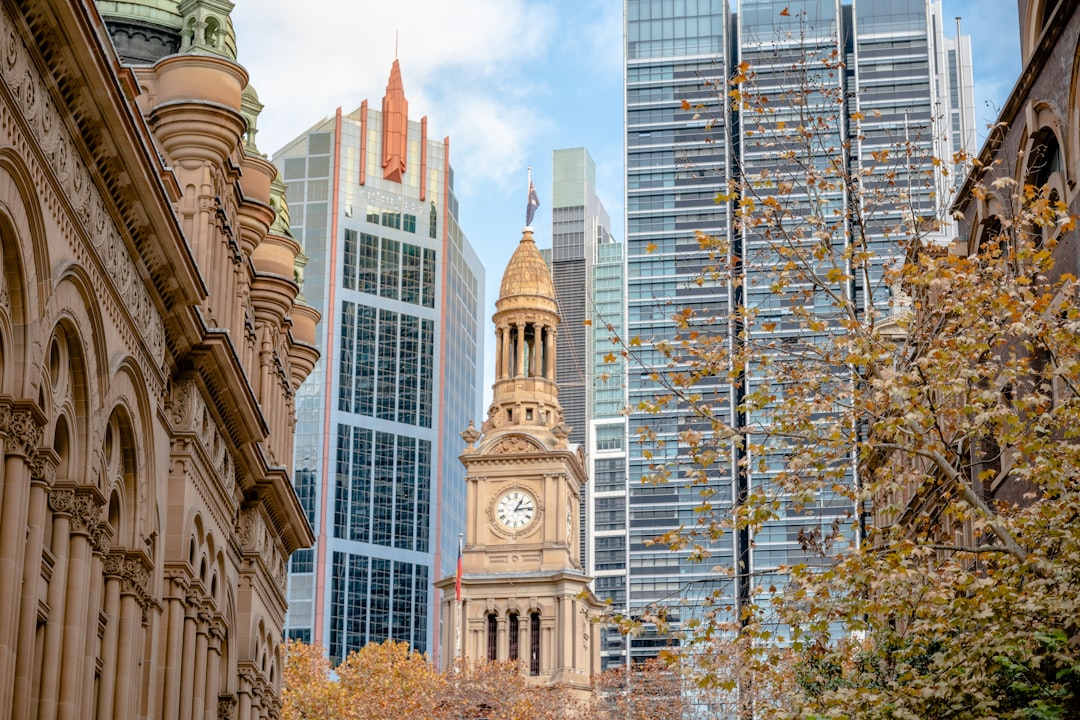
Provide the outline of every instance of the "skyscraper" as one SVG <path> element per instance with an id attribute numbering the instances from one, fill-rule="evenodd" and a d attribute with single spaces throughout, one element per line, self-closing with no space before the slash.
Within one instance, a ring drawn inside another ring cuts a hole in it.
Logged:
<path id="1" fill-rule="evenodd" d="M 550 267 L 562 321 L 558 337 L 557 373 L 564 416 L 571 427 L 570 439 L 585 448 L 588 474 L 593 481 L 582 488 L 580 528 L 581 558 L 597 588 L 616 603 L 625 601 L 626 543 L 626 419 L 623 412 L 626 404 L 625 362 L 610 338 L 621 335 L 625 322 L 623 247 L 610 233 L 610 219 L 597 194 L 595 163 L 585 147 L 554 150 L 553 155 L 552 212 L 552 250 L 541 250 Z M 602 631 L 601 643 L 620 645 L 619 635 Z"/>
<path id="2" fill-rule="evenodd" d="M 304 290 L 308 301 L 324 312 L 318 340 L 324 356 L 298 394 L 295 487 L 317 536 L 314 549 L 295 554 L 290 563 L 288 636 L 323 644 L 334 661 L 370 642 L 392 639 L 408 642 L 418 651 L 435 650 L 433 581 L 451 570 L 456 539 L 464 524 L 464 471 L 456 459 L 465 446 L 457 433 L 481 412 L 483 267 L 458 224 L 448 140 L 430 139 L 427 118 L 410 120 L 398 61 L 394 61 L 380 112 L 363 102 L 357 110 L 320 121 L 273 156 L 287 183 L 293 230 L 304 239 L 307 256 Z"/>
<path id="3" fill-rule="evenodd" d="M 775 167 L 775 153 L 757 144 L 753 127 L 741 122 L 725 89 L 741 63 L 749 63 L 760 91 L 773 94 L 792 81 L 787 73 L 799 57 L 832 57 L 839 61 L 834 72 L 820 76 L 823 89 L 842 99 L 845 113 L 863 122 L 837 123 L 819 141 L 851 171 L 869 167 L 873 152 L 902 140 L 920 151 L 950 157 L 954 137 L 964 137 L 974 119 L 957 112 L 958 132 L 946 132 L 951 117 L 949 88 L 957 74 L 947 72 L 939 6 L 925 0 L 828 2 L 741 0 L 736 14 L 725 0 L 690 0 L 680 3 L 625 0 L 627 224 L 626 228 L 627 338 L 640 338 L 639 364 L 627 369 L 630 422 L 627 466 L 626 569 L 622 579 L 631 613 L 650 603 L 671 604 L 678 598 L 715 591 L 731 607 L 751 600 L 753 578 L 801 558 L 800 531 L 850 514 L 854 509 L 840 498 L 819 498 L 811 519 L 794 513 L 767 526 L 753 538 L 745 533 L 727 533 L 710 547 L 711 563 L 692 563 L 686 555 L 646 544 L 649 539 L 693 521 L 700 490 L 676 479 L 663 485 L 640 485 L 652 463 L 674 461 L 680 454 L 677 432 L 686 416 L 675 410 L 662 417 L 634 412 L 639 402 L 651 400 L 659 390 L 649 373 L 663 362 L 654 343 L 675 336 L 672 314 L 683 307 L 722 318 L 748 306 L 758 311 L 757 339 L 780 342 L 800 337 L 778 303 L 770 303 L 769 275 L 780 260 L 768 241 L 738 226 L 732 203 L 715 201 L 735 182 Z M 718 281 L 696 282 L 710 260 L 698 244 L 697 232 L 727 239 L 738 256 L 743 275 L 739 286 Z M 739 470 L 734 449 L 731 463 L 711 471 L 714 506 L 734 506 L 750 482 L 769 483 L 775 469 L 767 464 L 753 476 Z M 739 393 L 756 383 L 752 371 L 741 387 L 721 377 L 706 378 L 695 387 L 732 427 L 749 420 L 738 416 Z M 941 214 L 946 178 L 928 165 L 935 174 L 935 187 L 914 189 L 909 207 L 924 216 Z M 633 644 L 632 655 L 648 656 L 668 639 L 645 634 Z M 636 428 L 648 424 L 664 444 L 645 446 L 638 442 Z M 868 303 L 885 305 L 888 296 L 868 288 L 855 288 Z M 883 261 L 897 252 L 879 235 L 870 239 Z M 617 600 L 622 589 L 614 580 L 605 588 L 598 580 L 597 593 Z M 711 567 L 740 568 L 730 580 L 720 580 Z M 838 191 L 830 201 L 842 209 L 850 199 Z M 880 261 L 870 273 L 871 286 L 881 278 Z M 970 78 L 970 60 L 961 52 L 957 57 Z M 614 648 L 604 647 L 611 663 Z"/>

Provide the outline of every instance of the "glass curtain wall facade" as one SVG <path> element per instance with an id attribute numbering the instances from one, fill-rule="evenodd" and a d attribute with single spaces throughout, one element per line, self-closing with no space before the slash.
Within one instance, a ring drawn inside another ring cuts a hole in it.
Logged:
<path id="1" fill-rule="evenodd" d="M 585 447 L 591 458 L 590 429 L 594 416 L 596 389 L 593 383 L 599 368 L 592 350 L 597 329 L 592 323 L 596 309 L 595 267 L 598 248 L 614 244 L 610 231 L 610 217 L 597 196 L 595 162 L 585 147 L 554 150 L 552 160 L 552 249 L 543 253 L 550 266 L 561 320 L 557 335 L 556 378 L 559 385 L 559 398 L 566 422 L 571 428 L 569 440 Z M 582 564 L 588 566 L 591 549 L 588 542 L 589 507 L 592 489 L 586 485 L 580 506 L 579 522 Z"/>
<path id="2" fill-rule="evenodd" d="M 482 412 L 482 349 L 483 267 L 458 224 L 447 142 L 427 139 L 427 122 L 405 121 L 406 170 L 396 178 L 387 177 L 382 162 L 385 113 L 367 109 L 366 101 L 357 111 L 322 121 L 273 156 L 285 179 L 293 232 L 303 238 L 309 260 L 304 271 L 305 297 L 324 315 L 318 331 L 323 358 L 298 394 L 295 488 L 317 536 L 315 547 L 292 555 L 286 636 L 322 644 L 335 663 L 367 643 L 392 639 L 407 642 L 420 652 L 435 652 L 436 596 L 431 582 L 453 571 L 458 533 L 464 530 L 464 470 L 456 459 L 465 446 L 457 433 Z"/>
<path id="3" fill-rule="evenodd" d="M 677 601 L 718 591 L 723 603 L 735 607 L 753 597 L 755 577 L 765 586 L 783 582 L 769 571 L 805 559 L 797 536 L 856 511 L 840 497 L 820 497 L 812 509 L 771 522 L 754 537 L 729 532 L 712 549 L 709 563 L 691 563 L 686 556 L 646 544 L 647 539 L 695 521 L 694 509 L 701 501 L 698 489 L 674 480 L 662 485 L 641 485 L 651 463 L 671 461 L 684 455 L 674 436 L 688 419 L 676 409 L 659 416 L 633 412 L 640 401 L 652 399 L 660 390 L 649 374 L 679 369 L 664 367 L 654 343 L 674 337 L 673 312 L 690 306 L 698 316 L 725 318 L 742 306 L 758 310 L 753 341 L 813 342 L 789 321 L 766 279 L 779 260 L 767 241 L 740 227 L 732 216 L 732 201 L 716 203 L 715 198 L 766 168 L 777 169 L 774 152 L 760 146 L 727 104 L 726 84 L 742 61 L 753 67 L 757 91 L 778 97 L 791 81 L 789 70 L 798 57 L 836 54 L 845 63 L 833 74 L 814 78 L 846 103 L 841 117 L 865 119 L 836 123 L 819 142 L 830 154 L 847 152 L 842 160 L 849 171 L 870 167 L 873 151 L 907 141 L 920 153 L 952 154 L 950 83 L 938 4 L 920 0 L 740 0 L 737 10 L 723 0 L 625 0 L 626 184 L 627 237 L 626 246 L 627 338 L 641 338 L 640 363 L 628 368 L 629 417 L 627 538 L 625 586 L 597 584 L 597 593 L 634 613 L 648 604 L 668 605 L 678 617 L 694 611 Z M 734 450 L 731 464 L 712 472 L 713 506 L 733 506 L 748 488 L 769 485 L 774 471 L 768 459 L 751 473 L 739 474 Z M 742 268 L 742 284 L 730 288 L 722 280 L 695 282 L 707 259 L 694 236 L 699 232 L 727 239 Z M 758 380 L 751 367 L 743 388 L 719 382 L 695 387 L 733 425 L 755 421 L 736 413 L 740 393 Z M 628 649 L 605 646 L 606 663 L 652 655 L 672 640 L 644 633 Z M 882 286 L 880 262 L 864 286 L 850 288 L 864 305 L 887 306 L 890 290 Z M 945 193 L 915 188 L 910 206 L 918 215 L 938 216 Z M 885 214 L 871 230 L 871 243 L 884 262 L 895 253 L 880 232 L 898 217 Z M 649 426 L 666 445 L 643 445 L 636 440 L 640 426 Z M 823 200 L 842 211 L 849 199 L 839 190 Z M 731 580 L 718 581 L 711 567 L 740 568 Z M 948 184 L 940 173 L 934 177 L 939 190 Z M 961 131 L 973 128 L 971 117 L 965 117 Z M 848 239 L 842 234 L 835 239 L 839 251 Z M 785 119 L 783 108 L 770 121 Z"/>
<path id="4" fill-rule="evenodd" d="M 611 237 L 609 217 L 596 193 L 595 163 L 585 148 L 557 149 L 553 154 L 553 249 L 541 251 L 550 265 L 562 322 L 559 328 L 556 374 L 559 381 L 560 402 L 567 422 L 573 426 L 570 439 L 585 446 L 590 482 L 584 489 L 580 520 L 582 561 L 597 586 L 605 589 L 606 596 L 625 602 L 627 485 L 626 480 L 626 362 L 610 339 L 623 336 L 625 325 L 625 295 L 623 245 Z M 622 647 L 617 633 L 603 640 L 614 648 Z"/>

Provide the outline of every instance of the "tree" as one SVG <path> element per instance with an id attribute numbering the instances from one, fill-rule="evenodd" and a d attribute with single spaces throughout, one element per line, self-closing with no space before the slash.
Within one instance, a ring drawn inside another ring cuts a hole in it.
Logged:
<path id="1" fill-rule="evenodd" d="M 684 684 L 677 670 L 660 661 L 651 660 L 645 663 L 613 668 L 593 678 L 594 700 L 586 720 L 681 720 L 689 708 L 689 701 Z"/>
<path id="2" fill-rule="evenodd" d="M 682 417 L 675 441 L 646 426 L 640 438 L 657 450 L 649 483 L 679 482 L 701 488 L 698 520 L 657 540 L 706 564 L 719 538 L 742 532 L 749 542 L 783 518 L 804 517 L 801 558 L 754 577 L 720 566 L 716 572 L 749 589 L 733 603 L 718 592 L 682 627 L 693 660 L 695 643 L 735 642 L 732 665 L 699 667 L 699 682 L 714 682 L 739 696 L 739 713 L 768 717 L 1051 718 L 1080 716 L 1080 352 L 1080 319 L 1075 278 L 1055 267 L 1055 248 L 1075 227 L 1062 201 L 1008 169 L 975 167 L 974 197 L 993 198 L 1000 212 L 971 253 L 943 242 L 942 178 L 968 159 L 933 157 L 933 137 L 907 127 L 891 136 L 884 119 L 860 112 L 837 79 L 845 70 L 841 55 L 804 46 L 779 57 L 767 84 L 745 63 L 722 90 L 738 109 L 754 167 L 746 165 L 716 201 L 730 205 L 739 228 L 728 237 L 699 237 L 711 260 L 696 281 L 765 299 L 715 311 L 672 308 L 676 337 L 625 339 L 622 352 L 649 368 L 662 392 L 637 410 Z M 718 502 L 715 481 L 732 467 L 743 483 L 730 504 Z M 734 388 L 734 409 L 713 388 L 719 382 Z M 645 349 L 664 358 L 660 368 L 646 361 Z"/>
<path id="3" fill-rule="evenodd" d="M 463 663 L 444 673 L 436 671 L 425 655 L 411 651 L 407 643 L 391 641 L 368 645 L 350 654 L 336 668 L 331 666 L 321 647 L 291 641 L 286 644 L 282 698 L 282 720 L 372 720 L 410 718 L 437 720 L 557 720 L 581 715 L 580 704 L 562 687 L 550 687 L 531 682 L 517 662 L 481 663 Z"/>

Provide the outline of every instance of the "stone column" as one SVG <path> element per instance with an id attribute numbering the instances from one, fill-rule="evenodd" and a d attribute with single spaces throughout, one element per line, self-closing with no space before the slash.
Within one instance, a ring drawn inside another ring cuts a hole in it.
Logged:
<path id="1" fill-rule="evenodd" d="M 89 575 L 89 592 L 84 633 L 84 656 L 80 708 L 95 708 L 97 700 L 97 694 L 95 686 L 95 674 L 99 654 L 98 640 L 104 600 L 104 559 L 111 549 L 112 531 L 107 522 L 98 522 L 90 532 L 89 539 L 92 551 Z M 96 515 L 100 515 L 100 503 Z"/>
<path id="2" fill-rule="evenodd" d="M 181 571 L 168 571 L 166 577 L 167 586 L 166 591 L 167 601 L 166 614 L 166 646 L 164 662 L 165 667 L 160 716 L 163 720 L 177 720 L 179 713 L 181 691 L 180 682 L 182 658 L 184 622 L 184 601 L 187 591 L 186 575 Z"/>
<path id="3" fill-rule="evenodd" d="M 208 651 L 206 671 L 205 696 L 206 700 L 204 716 L 204 720 L 217 720 L 219 709 L 219 693 L 221 681 L 220 674 L 221 648 L 221 642 L 224 635 L 224 621 L 219 617 L 215 616 L 210 621 L 208 632 Z"/>
<path id="4" fill-rule="evenodd" d="M 204 604 L 199 611 L 197 618 L 195 652 L 194 684 L 192 696 L 192 720 L 203 720 L 206 707 L 207 658 L 208 652 L 210 615 Z"/>
<path id="5" fill-rule="evenodd" d="M 496 330 L 497 347 L 496 348 L 496 380 L 502 379 L 505 375 L 506 361 L 505 363 L 506 345 L 505 327 L 499 326 Z"/>
<path id="6" fill-rule="evenodd" d="M 251 720 L 252 716 L 252 694 L 253 674 L 250 668 L 239 668 L 238 701 L 238 707 L 237 720 Z"/>
<path id="7" fill-rule="evenodd" d="M 30 470 L 29 459 L 40 444 L 44 418 L 36 408 L 27 403 L 27 407 L 6 405 L 0 408 L 0 435 L 3 439 L 4 460 L 0 480 L 2 499 L 0 506 L 0 577 L 6 581 L 0 582 L 0 718 L 9 718 L 13 702 L 18 651 L 17 641 L 22 589 L 17 579 L 21 578 L 25 556 L 30 494 Z"/>
<path id="8" fill-rule="evenodd" d="M 555 374 L 554 355 L 555 351 L 554 342 L 554 328 L 546 328 L 544 333 L 545 359 L 544 375 L 550 381 L 555 382 Z"/>
<path id="9" fill-rule="evenodd" d="M 43 664 L 39 688 L 38 709 L 38 720 L 53 720 L 57 714 L 57 704 L 59 699 L 60 667 L 59 660 L 62 656 L 65 604 L 65 597 L 67 585 L 71 514 L 75 503 L 75 493 L 71 488 L 53 489 L 47 499 L 53 514 L 51 549 L 53 557 L 52 572 L 48 587 L 47 600 L 49 611 L 45 627 L 43 656 L 51 660 Z"/>
<path id="10" fill-rule="evenodd" d="M 199 603 L 199 597 L 189 596 L 186 601 L 183 628 L 183 648 L 180 672 L 180 683 L 179 714 L 180 720 L 192 720 L 192 695 L 195 666 L 196 632 L 197 614 Z"/>
<path id="11" fill-rule="evenodd" d="M 37 671 L 34 664 L 38 614 L 38 593 L 41 575 L 42 552 L 48 508 L 48 493 L 55 480 L 55 470 L 59 457 L 50 449 L 38 449 L 32 465 L 27 534 L 21 586 L 20 612 L 18 622 L 18 652 L 16 657 L 14 696 L 10 715 L 15 718 L 28 717 L 34 676 Z"/>
<path id="12" fill-rule="evenodd" d="M 117 647 L 119 635 L 121 576 L 125 559 L 123 553 L 115 551 L 106 556 L 103 571 L 105 579 L 104 612 L 107 618 L 105 629 L 101 644 L 101 675 L 98 688 L 97 707 L 97 717 L 107 720 L 113 717 L 113 712 L 116 684 Z"/>
<path id="13" fill-rule="evenodd" d="M 524 375 L 524 345 L 525 347 L 524 337 L 525 325 L 521 322 L 515 323 L 517 334 L 517 342 L 515 352 L 514 364 L 515 368 L 514 376 L 517 377 Z"/>
<path id="14" fill-rule="evenodd" d="M 136 705 L 136 685 L 134 681 L 138 674 L 138 658 L 141 653 L 140 640 L 143 610 L 142 603 L 149 580 L 149 572 L 138 555 L 128 555 L 124 561 L 121 579 L 121 589 L 115 696 L 116 700 L 114 720 L 120 720 L 134 716 Z"/>
<path id="15" fill-rule="evenodd" d="M 86 624 L 89 619 L 90 598 L 86 590 L 90 584 L 91 552 L 90 533 L 97 528 L 100 504 L 94 493 L 80 489 L 75 495 L 70 522 L 70 543 L 68 553 L 68 561 L 62 651 L 59 660 L 61 676 L 58 715 L 61 720 L 73 720 L 81 716 L 82 692 L 82 666 L 85 661 Z"/>

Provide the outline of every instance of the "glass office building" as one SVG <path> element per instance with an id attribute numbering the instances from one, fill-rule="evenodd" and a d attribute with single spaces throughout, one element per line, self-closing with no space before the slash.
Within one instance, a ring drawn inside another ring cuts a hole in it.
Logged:
<path id="1" fill-rule="evenodd" d="M 298 393 L 294 486 L 317 536 L 315 548 L 291 556 L 286 636 L 323 645 L 334 662 L 369 642 L 395 639 L 438 657 L 434 581 L 454 571 L 458 533 L 464 530 L 464 470 L 457 458 L 465 446 L 458 434 L 472 418 L 482 417 L 483 267 L 458 224 L 448 141 L 429 138 L 427 118 L 411 120 L 396 59 L 381 110 L 370 109 L 366 101 L 356 111 L 325 118 L 272 157 L 288 186 L 287 195 L 293 232 L 302 239 L 308 259 L 304 272 L 304 295 L 322 314 L 319 332 L 321 359 Z"/>
<path id="2" fill-rule="evenodd" d="M 621 558 L 605 554 L 605 562 L 626 564 L 620 578 L 597 574 L 596 592 L 634 613 L 649 604 L 668 605 L 679 618 L 695 610 L 678 600 L 717 592 L 723 605 L 734 607 L 757 598 L 755 579 L 782 584 L 769 570 L 805 559 L 798 535 L 856 512 L 842 497 L 819 497 L 809 511 L 793 512 L 767 525 L 755 536 L 728 532 L 710 547 L 711 561 L 701 564 L 647 540 L 694 521 L 701 490 L 677 479 L 661 485 L 641 484 L 652 464 L 686 456 L 675 437 L 688 415 L 676 409 L 661 416 L 637 413 L 638 402 L 651 400 L 660 389 L 649 374 L 665 365 L 654 344 L 675 336 L 674 311 L 692 307 L 697 315 L 726 317 L 746 306 L 759 312 L 753 341 L 812 342 L 785 314 L 766 281 L 780 261 L 770 243 L 737 223 L 733 201 L 717 202 L 715 197 L 764 169 L 777 170 L 775 152 L 759 145 L 753 131 L 731 107 L 726 84 L 744 61 L 753 67 L 758 91 L 779 97 L 795 57 L 831 56 L 843 61 L 832 75 L 817 78 L 844 103 L 843 115 L 866 120 L 835 123 L 820 140 L 830 156 L 816 159 L 830 163 L 838 153 L 848 171 L 871 167 L 872 152 L 902 140 L 925 152 L 950 157 L 955 139 L 974 131 L 971 115 L 953 109 L 965 88 L 952 92 L 957 76 L 971 78 L 968 41 L 945 45 L 939 4 L 920 0 L 739 0 L 625 0 L 626 258 L 627 338 L 641 338 L 640 363 L 627 371 L 629 422 L 624 518 L 620 518 L 627 542 Z M 749 488 L 769 484 L 776 469 L 767 461 L 740 473 L 734 447 L 730 462 L 709 473 L 714 507 L 733 507 Z M 752 370 L 741 388 L 720 377 L 705 379 L 694 389 L 733 427 L 755 420 L 738 415 L 739 394 L 757 382 Z M 697 241 L 698 231 L 727 240 L 740 261 L 742 283 L 729 284 L 722 278 L 697 281 L 710 260 Z M 927 163 L 935 186 L 913 189 L 911 206 L 922 216 L 940 215 L 951 180 Z M 606 664 L 651 656 L 671 639 L 646 632 L 628 649 L 613 642 L 605 645 Z M 877 234 L 870 239 L 881 257 L 866 287 L 853 288 L 862 302 L 885 306 L 889 290 L 879 285 L 881 265 L 896 252 Z M 636 429 L 647 424 L 665 444 L 641 444 Z M 850 199 L 838 190 L 822 200 L 843 211 Z M 713 566 L 733 569 L 730 578 L 721 578 Z M 840 251 L 848 239 L 841 233 L 832 240 Z M 884 214 L 877 229 L 896 219 Z M 961 70 L 948 71 L 950 56 Z M 783 106 L 771 119 L 783 120 Z M 948 132 L 953 119 L 961 126 Z"/>

